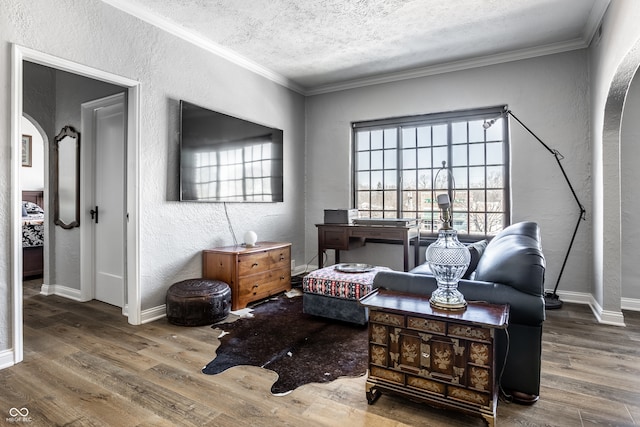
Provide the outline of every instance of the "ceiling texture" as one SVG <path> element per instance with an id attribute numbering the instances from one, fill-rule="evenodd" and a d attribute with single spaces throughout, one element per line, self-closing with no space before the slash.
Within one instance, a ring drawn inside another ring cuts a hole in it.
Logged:
<path id="1" fill-rule="evenodd" d="M 598 37 L 600 23 L 610 0 L 179 0 L 101 0 L 111 5 L 174 34 L 305 95 L 311 95 L 384 82 L 435 74 L 585 48 Z"/>

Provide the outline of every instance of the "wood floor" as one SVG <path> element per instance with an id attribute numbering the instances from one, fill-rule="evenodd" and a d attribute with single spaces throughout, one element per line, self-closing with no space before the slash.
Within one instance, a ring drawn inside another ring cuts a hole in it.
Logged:
<path id="1" fill-rule="evenodd" d="M 365 377 L 340 379 L 328 384 L 307 384 L 284 396 L 272 396 L 269 390 L 275 379 L 275 373 L 255 367 L 237 367 L 215 376 L 204 375 L 199 370 L 214 357 L 218 343 L 216 331 L 209 327 L 176 327 L 163 319 L 141 326 L 130 326 L 117 308 L 99 302 L 79 303 L 54 296 L 40 296 L 37 281 L 25 284 L 24 319 L 25 349 L 23 363 L 0 371 L 0 425 L 59 426 L 435 426 L 484 426 L 482 419 L 437 409 L 385 394 L 373 405 L 367 405 L 364 391 Z M 548 311 L 544 335 L 541 398 L 534 406 L 522 406 L 501 401 L 498 406 L 497 426 L 619 426 L 640 425 L 640 312 L 625 312 L 626 328 L 598 325 L 587 306 L 565 304 L 561 310 Z M 27 420 L 11 419 L 10 408 L 28 408 Z"/>

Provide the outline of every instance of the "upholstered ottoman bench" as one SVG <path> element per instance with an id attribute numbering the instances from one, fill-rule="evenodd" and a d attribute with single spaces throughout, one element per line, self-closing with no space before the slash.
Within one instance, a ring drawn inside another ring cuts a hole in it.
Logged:
<path id="1" fill-rule="evenodd" d="M 166 315 L 169 322 L 176 325 L 187 326 L 200 326 L 213 324 L 226 318 L 230 312 L 231 302 L 231 292 L 228 284 L 218 280 L 204 279 L 199 278 L 195 279 L 188 279 L 171 285 L 167 292 L 166 299 Z"/>
<path id="2" fill-rule="evenodd" d="M 374 277 L 380 271 L 391 269 L 385 267 L 351 268 L 346 264 L 340 264 L 319 269 L 312 272 L 303 278 L 303 312 L 309 314 L 357 324 L 366 324 L 368 320 L 368 309 L 358 304 L 359 299 L 371 292 Z"/>

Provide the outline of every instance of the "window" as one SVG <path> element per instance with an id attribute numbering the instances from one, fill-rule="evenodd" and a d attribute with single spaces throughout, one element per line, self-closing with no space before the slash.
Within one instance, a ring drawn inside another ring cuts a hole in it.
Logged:
<path id="1" fill-rule="evenodd" d="M 436 233 L 440 225 L 440 216 L 436 198 L 439 193 L 448 192 L 452 201 L 453 215 L 453 227 L 461 233 L 473 235 L 494 235 L 508 225 L 509 211 L 508 122 L 502 118 L 503 106 L 478 110 L 473 110 L 353 123 L 354 174 L 354 205 L 359 211 L 359 216 L 366 218 L 414 218 L 422 220 L 424 230 Z M 491 127 L 485 129 L 483 124 L 497 118 Z"/>

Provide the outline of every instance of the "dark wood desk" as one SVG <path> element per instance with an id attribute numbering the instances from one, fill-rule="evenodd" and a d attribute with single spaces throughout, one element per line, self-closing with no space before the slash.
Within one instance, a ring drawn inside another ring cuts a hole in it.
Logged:
<path id="1" fill-rule="evenodd" d="M 340 263 L 340 250 L 349 250 L 354 248 L 363 246 L 369 238 L 381 241 L 402 242 L 404 251 L 404 271 L 409 271 L 409 248 L 412 240 L 414 243 L 414 248 L 415 266 L 419 265 L 419 244 L 420 240 L 419 231 L 419 225 L 405 226 L 367 225 L 335 224 L 316 224 L 318 231 L 318 260 L 319 268 L 323 268 L 323 254 L 326 249 L 333 249 L 335 252 L 335 262 Z"/>

